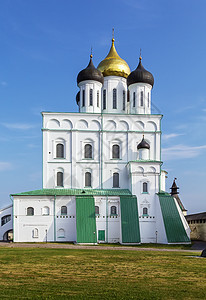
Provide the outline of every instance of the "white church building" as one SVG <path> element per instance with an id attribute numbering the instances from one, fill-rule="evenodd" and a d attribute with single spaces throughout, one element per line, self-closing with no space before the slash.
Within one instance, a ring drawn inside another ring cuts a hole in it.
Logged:
<path id="1" fill-rule="evenodd" d="M 165 191 L 165 180 L 167 172 L 162 170 L 161 151 L 161 123 L 162 115 L 151 113 L 151 93 L 154 82 L 153 75 L 143 67 L 141 56 L 137 68 L 131 72 L 128 64 L 117 55 L 113 38 L 111 48 L 105 59 L 100 62 L 96 69 L 93 64 L 91 54 L 88 66 L 77 75 L 77 82 L 79 89 L 76 99 L 79 110 L 77 113 L 69 113 L 43 112 L 43 185 L 42 189 L 11 195 L 13 202 L 13 236 L 14 242 L 46 242 L 105 243 L 137 244 L 142 243 L 190 243 L 189 234 L 189 228 L 177 200 Z"/>

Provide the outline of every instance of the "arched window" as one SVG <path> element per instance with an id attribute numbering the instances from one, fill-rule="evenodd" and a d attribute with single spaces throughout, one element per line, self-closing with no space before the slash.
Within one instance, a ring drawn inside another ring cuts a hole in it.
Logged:
<path id="1" fill-rule="evenodd" d="M 57 186 L 59 186 L 63 187 L 63 172 L 59 172 L 61 171 L 57 172 Z"/>
<path id="2" fill-rule="evenodd" d="M 43 207 L 42 211 L 42 215 L 49 215 L 50 214 L 50 210 L 48 206 L 44 206 L 46 207 Z"/>
<path id="3" fill-rule="evenodd" d="M 137 106 L 136 105 L 136 96 L 134 91 L 133 93 L 133 107 Z"/>
<path id="4" fill-rule="evenodd" d="M 148 208 L 144 207 L 143 210 L 143 215 L 148 215 Z"/>
<path id="5" fill-rule="evenodd" d="M 7 216 L 3 216 L 1 219 L 1 226 L 2 226 L 11 220 L 11 215 L 5 215 Z"/>
<path id="6" fill-rule="evenodd" d="M 120 149 L 119 145 L 116 144 L 112 146 L 112 158 L 115 159 L 119 159 L 120 157 Z"/>
<path id="7" fill-rule="evenodd" d="M 38 238 L 39 234 L 38 229 L 36 228 L 34 229 L 33 230 L 33 238 Z"/>
<path id="8" fill-rule="evenodd" d="M 67 206 L 61 206 L 61 215 L 67 215 Z"/>
<path id="9" fill-rule="evenodd" d="M 141 91 L 140 96 L 140 106 L 143 106 L 143 91 Z"/>
<path id="10" fill-rule="evenodd" d="M 143 184 L 143 193 L 148 193 L 148 184 L 149 183 L 145 182 Z"/>
<path id="11" fill-rule="evenodd" d="M 58 143 L 56 146 L 56 157 L 59 158 L 64 158 L 64 145 L 62 143 Z"/>
<path id="12" fill-rule="evenodd" d="M 85 90 L 82 90 L 82 105 L 84 108 L 85 104 Z"/>
<path id="13" fill-rule="evenodd" d="M 117 207 L 115 206 L 111 206 L 111 215 L 116 215 L 117 213 Z"/>
<path id="14" fill-rule="evenodd" d="M 28 207 L 27 210 L 27 216 L 33 216 L 34 214 L 34 208 L 32 207 Z"/>
<path id="15" fill-rule="evenodd" d="M 117 90 L 115 89 L 113 89 L 113 109 L 117 109 Z"/>
<path id="16" fill-rule="evenodd" d="M 106 109 L 106 89 L 104 89 L 103 92 L 103 109 Z"/>
<path id="17" fill-rule="evenodd" d="M 58 238 L 64 238 L 65 236 L 65 230 L 62 228 L 58 230 Z"/>
<path id="18" fill-rule="evenodd" d="M 92 145 L 90 144 L 86 144 L 84 148 L 84 158 L 92 158 Z"/>
<path id="19" fill-rule="evenodd" d="M 113 172 L 113 187 L 116 188 L 114 187 L 119 187 L 119 173 L 115 172 L 114 174 Z"/>
<path id="20" fill-rule="evenodd" d="M 91 173 L 90 172 L 86 172 L 85 175 L 85 187 L 91 187 Z"/>
<path id="21" fill-rule="evenodd" d="M 97 107 L 99 107 L 99 91 L 97 91 Z"/>
<path id="22" fill-rule="evenodd" d="M 90 89 L 90 94 L 89 101 L 89 105 L 92 106 L 93 104 L 93 89 Z"/>
<path id="23" fill-rule="evenodd" d="M 125 110 L 126 105 L 125 101 L 126 103 L 125 96 L 125 90 L 123 90 L 123 110 Z"/>
<path id="24" fill-rule="evenodd" d="M 150 96 L 148 91 L 148 108 L 150 104 Z"/>
<path id="25" fill-rule="evenodd" d="M 95 206 L 95 215 L 99 215 L 99 206 Z"/>

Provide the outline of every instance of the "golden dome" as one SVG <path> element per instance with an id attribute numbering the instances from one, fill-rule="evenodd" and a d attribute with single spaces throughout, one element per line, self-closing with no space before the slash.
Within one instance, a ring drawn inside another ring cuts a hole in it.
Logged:
<path id="1" fill-rule="evenodd" d="M 131 71 L 127 63 L 122 59 L 120 57 L 117 53 L 117 52 L 114 45 L 114 37 L 112 40 L 112 45 L 108 54 L 105 59 L 100 62 L 97 68 L 99 70 L 103 73 L 103 76 L 118 76 L 122 77 L 127 78 Z"/>

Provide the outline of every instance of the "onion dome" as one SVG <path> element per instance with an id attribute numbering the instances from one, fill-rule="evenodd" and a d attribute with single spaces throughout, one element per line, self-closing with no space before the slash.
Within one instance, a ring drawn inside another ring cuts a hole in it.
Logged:
<path id="1" fill-rule="evenodd" d="M 147 83 L 151 85 L 153 88 L 154 82 L 154 78 L 152 74 L 144 68 L 141 61 L 142 59 L 141 55 L 139 58 L 139 63 L 136 69 L 130 73 L 130 74 L 127 79 L 127 84 L 128 86 L 135 83 Z"/>
<path id="2" fill-rule="evenodd" d="M 146 148 L 144 149 L 150 149 L 150 145 L 145 141 L 144 136 L 144 134 L 142 140 L 137 146 L 138 151 L 140 149 Z"/>
<path id="3" fill-rule="evenodd" d="M 102 73 L 96 68 L 94 66 L 92 59 L 92 53 L 90 56 L 90 61 L 87 67 L 81 71 L 79 73 L 77 77 L 77 84 L 78 84 L 83 81 L 88 80 L 92 80 L 97 81 L 103 84 L 104 80 Z"/>
<path id="4" fill-rule="evenodd" d="M 79 91 L 76 96 L 76 101 L 77 105 L 79 105 L 80 99 L 80 91 Z"/>
<path id="5" fill-rule="evenodd" d="M 127 78 L 131 71 L 126 61 L 121 58 L 120 57 L 117 52 L 114 45 L 114 37 L 112 40 L 112 44 L 109 52 L 105 59 L 100 62 L 97 68 L 101 71 L 104 77 L 107 76 L 118 76 L 122 77 Z"/>

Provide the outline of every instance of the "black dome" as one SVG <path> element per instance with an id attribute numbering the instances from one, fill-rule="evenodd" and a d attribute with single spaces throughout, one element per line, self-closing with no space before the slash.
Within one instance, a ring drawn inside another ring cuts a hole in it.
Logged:
<path id="1" fill-rule="evenodd" d="M 77 105 L 79 105 L 80 99 L 80 91 L 79 91 L 76 96 L 76 101 Z"/>
<path id="2" fill-rule="evenodd" d="M 154 82 L 154 78 L 152 74 L 144 68 L 141 62 L 141 58 L 142 59 L 140 56 L 138 67 L 135 70 L 131 72 L 127 79 L 127 84 L 128 86 L 132 84 L 141 82 L 143 83 L 147 83 L 151 85 L 153 88 Z"/>
<path id="3" fill-rule="evenodd" d="M 88 80 L 92 80 L 97 81 L 103 84 L 104 80 L 104 78 L 101 72 L 102 71 L 100 71 L 94 67 L 92 59 L 92 55 L 90 55 L 90 61 L 87 67 L 81 71 L 79 73 L 77 77 L 77 84 L 78 84 L 83 81 Z"/>
<path id="4" fill-rule="evenodd" d="M 150 145 L 145 141 L 144 136 L 144 134 L 142 140 L 137 146 L 137 148 L 138 150 L 143 148 L 150 149 Z"/>

